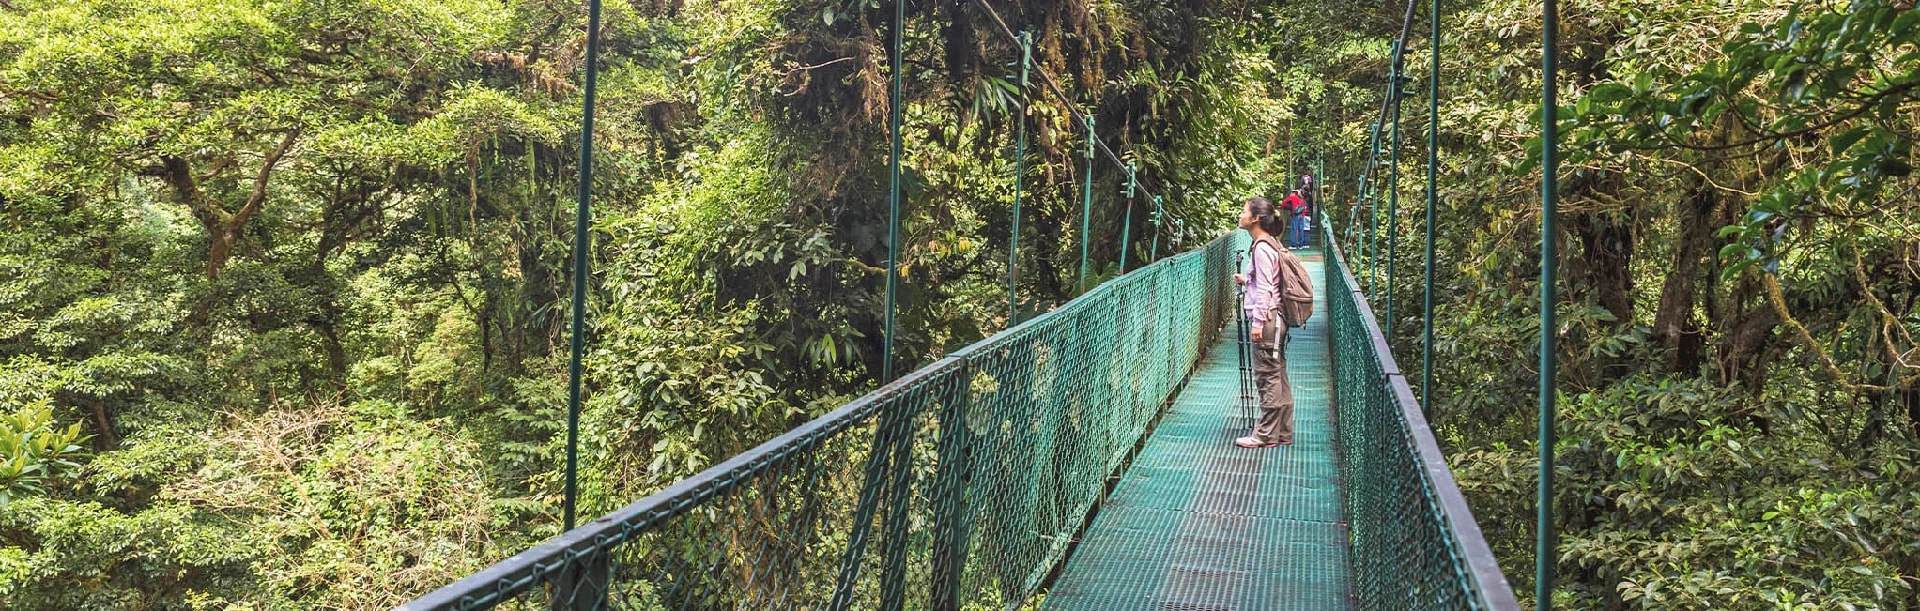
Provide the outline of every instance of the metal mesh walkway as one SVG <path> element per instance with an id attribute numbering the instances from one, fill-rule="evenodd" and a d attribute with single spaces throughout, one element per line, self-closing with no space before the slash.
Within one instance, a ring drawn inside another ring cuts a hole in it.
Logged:
<path id="1" fill-rule="evenodd" d="M 1237 350 L 1231 331 L 1210 351 L 1102 508 L 1045 600 L 1044 609 L 1087 610 L 1217 611 L 1277 609 L 1353 609 L 1347 526 L 1342 516 L 1329 403 L 1328 316 L 1325 287 L 1316 287 L 1316 314 L 1308 326 L 1296 330 L 1287 352 L 1289 373 L 1296 397 L 1295 444 L 1256 450 L 1234 447 L 1231 440 L 1247 432 L 1249 424 L 1236 405 L 1239 390 Z M 1324 278 L 1322 258 L 1301 252 L 1313 279 Z"/>
<path id="2" fill-rule="evenodd" d="M 1340 250 L 1304 254 L 1321 302 L 1312 325 L 1297 331 L 1287 353 L 1297 404 L 1295 446 L 1249 451 L 1230 444 L 1250 426 L 1238 403 L 1238 345 L 1212 341 L 1232 306 L 1233 251 L 1246 249 L 1245 233 L 1233 233 L 1095 288 L 1062 307 L 961 350 L 711 468 L 415 600 L 404 609 L 474 611 L 485 609 L 1031 609 L 1035 601 L 1051 609 L 1174 611 L 1296 609 L 1519 609 L 1482 536 Z M 1107 481 L 1140 448 L 1105 504 L 1097 504 Z M 1159 425 L 1138 445 L 1157 414 Z M 1178 388 L 1169 409 L 1157 409 Z"/>

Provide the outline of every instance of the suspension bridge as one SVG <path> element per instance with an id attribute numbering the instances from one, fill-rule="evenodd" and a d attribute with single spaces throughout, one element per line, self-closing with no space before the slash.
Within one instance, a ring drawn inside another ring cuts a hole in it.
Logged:
<path id="1" fill-rule="evenodd" d="M 1390 349 L 1370 297 L 1384 293 L 1386 318 L 1392 321 L 1404 63 L 1417 0 L 1407 0 L 1382 102 L 1343 230 L 1353 258 L 1320 209 L 1316 246 L 1301 251 L 1316 288 L 1316 316 L 1286 348 L 1296 395 L 1296 441 L 1290 446 L 1246 450 L 1230 442 L 1249 428 L 1255 413 L 1244 386 L 1232 280 L 1248 236 L 1235 232 L 1161 259 L 1159 238 L 1192 236 L 1123 157 L 1098 138 L 1094 121 L 1031 59 L 1032 37 L 1013 31 L 985 0 L 975 1 L 1021 52 L 1018 84 L 1023 96 L 1055 95 L 1085 131 L 1079 297 L 896 379 L 891 369 L 896 250 L 888 258 L 885 386 L 628 506 L 576 527 L 573 508 L 584 292 L 575 282 L 565 533 L 400 607 L 409 610 L 789 609 L 996 610 L 1519 609 L 1516 597 L 1489 550 L 1426 421 L 1424 408 Z M 1094 164 L 1103 157 L 1126 172 L 1126 210 L 1119 278 L 1087 288 L 1087 250 Z M 591 0 L 574 278 L 588 277 L 586 259 L 599 1 Z M 1543 235 L 1551 235 L 1555 209 L 1555 0 L 1544 3 Z M 1433 236 L 1440 65 L 1436 48 L 1429 91 L 1424 345 L 1431 354 Z M 1026 123 L 1017 122 L 1007 298 L 1017 316 L 1020 212 L 1026 156 Z M 1553 338 L 1541 338 L 1541 499 L 1551 496 Z M 898 244 L 901 71 L 892 70 L 890 244 Z M 1538 601 L 1553 587 L 1551 514 L 1542 503 L 1534 585 Z M 1127 269 L 1136 195 L 1150 203 L 1152 255 Z M 1542 243 L 1542 328 L 1552 328 L 1552 240 Z M 899 66 L 904 3 L 895 3 L 890 65 Z M 1439 2 L 1429 0 L 1433 43 L 1440 42 Z M 1425 392 L 1432 364 L 1424 360 L 1415 377 Z M 1385 239 L 1385 291 L 1377 277 Z"/>
<path id="2" fill-rule="evenodd" d="M 1317 286 L 1317 315 L 1287 348 L 1298 405 L 1296 443 L 1266 450 L 1232 446 L 1251 422 L 1238 386 L 1231 252 L 1246 247 L 1240 232 L 1133 271 L 1051 311 L 946 357 L 756 448 L 408 604 L 405 609 L 1092 609 L 1107 610 L 1362 609 L 1513 609 L 1516 600 L 1487 548 L 1337 243 L 1303 251 Z"/>

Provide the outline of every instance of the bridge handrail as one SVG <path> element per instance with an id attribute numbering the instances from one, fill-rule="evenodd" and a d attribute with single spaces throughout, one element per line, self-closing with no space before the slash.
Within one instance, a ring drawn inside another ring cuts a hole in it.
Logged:
<path id="1" fill-rule="evenodd" d="M 1230 249 L 1246 242 L 1237 232 L 1107 282 L 1047 313 L 996 334 L 683 480 L 399 607 L 403 609 L 486 609 L 523 597 L 514 608 L 601 609 L 617 598 L 630 608 L 735 607 L 742 598 L 764 604 L 798 598 L 804 607 L 900 608 L 909 596 L 917 607 L 956 608 L 960 602 L 1026 600 L 1064 556 L 1066 540 L 1079 529 L 1110 475 L 1146 433 L 1147 424 L 1198 360 L 1229 309 Z M 1053 462 L 1052 474 L 1014 474 L 1034 482 L 991 482 L 995 455 Z M 1018 419 L 1011 437 L 1025 436 L 1028 422 L 1059 421 L 1059 439 L 1047 431 L 1046 448 L 1016 447 L 991 439 Z M 976 521 L 1027 526 L 1004 541 L 971 535 Z M 771 517 L 721 502 L 731 495 L 784 511 Z M 714 594 L 742 568 L 748 592 Z M 762 545 L 757 551 L 737 545 L 742 525 L 766 528 L 743 536 Z M 817 454 L 832 443 L 845 460 L 822 462 Z M 824 507 L 835 492 L 852 502 L 858 489 L 857 506 Z M 634 566 L 674 568 L 623 577 Z M 1051 396 L 1050 409 L 1018 391 Z M 1009 490 L 1028 504 L 1007 506 Z M 909 579 L 926 592 L 903 592 Z M 1134 325 L 1114 324 L 1119 316 L 1133 316 Z M 1120 410 L 1115 414 L 1080 413 L 1092 409 Z M 941 422 L 966 422 L 948 432 Z M 1053 482 L 1060 472 L 1080 479 Z M 909 523 L 938 514 L 929 524 Z M 752 552 L 751 566 L 738 562 Z"/>
<path id="2" fill-rule="evenodd" d="M 634 534 L 662 521 L 687 512 L 704 501 L 719 496 L 782 457 L 816 447 L 821 441 L 871 418 L 884 407 L 887 400 L 955 368 L 960 360 L 947 357 L 860 397 L 843 406 L 627 505 L 411 602 L 397 609 L 484 609 L 535 586 L 543 577 L 557 576 L 576 563 L 631 539 Z"/>
<path id="3" fill-rule="evenodd" d="M 1328 263 L 1325 268 L 1329 308 L 1333 317 L 1333 361 L 1343 485 L 1352 532 L 1357 593 L 1363 609 L 1452 608 L 1509 610 L 1520 607 L 1458 486 L 1407 379 L 1400 370 L 1369 303 L 1331 230 L 1322 232 Z M 1367 481 L 1368 472 L 1387 468 L 1393 451 L 1414 463 L 1407 466 L 1419 481 L 1418 499 L 1407 498 L 1406 478 Z M 1417 557 L 1419 551 L 1398 544 L 1422 540 L 1428 545 L 1443 543 L 1448 558 Z M 1409 500 L 1418 504 L 1422 515 L 1391 515 L 1391 511 L 1405 506 Z M 1383 448 L 1383 437 L 1396 431 L 1402 442 L 1397 448 Z M 1364 336 L 1364 344 L 1340 337 L 1344 331 L 1357 331 Z M 1379 430 L 1382 419 L 1397 425 L 1393 430 Z M 1382 495 L 1393 498 L 1369 498 L 1388 486 Z M 1364 471 L 1353 467 L 1362 463 L 1372 468 Z M 1430 541 L 1436 531 L 1445 541 Z M 1323 214 L 1320 227 L 1331 228 Z"/>

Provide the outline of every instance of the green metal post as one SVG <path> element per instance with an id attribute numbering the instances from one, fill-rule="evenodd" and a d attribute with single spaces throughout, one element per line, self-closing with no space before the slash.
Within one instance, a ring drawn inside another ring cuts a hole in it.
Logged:
<path id="1" fill-rule="evenodd" d="M 901 176 L 904 60 L 903 53 L 905 0 L 894 0 L 890 129 L 891 136 L 889 218 L 889 246 L 885 350 L 882 384 L 893 380 L 892 367 L 896 297 L 898 274 L 896 268 L 900 253 Z M 904 543 L 901 536 L 904 531 L 905 454 L 909 451 L 906 432 L 901 430 L 893 432 L 901 439 L 895 445 L 893 462 L 897 465 L 893 484 L 894 492 L 885 535 L 883 561 L 881 608 L 887 611 L 899 611 L 904 603 L 898 584 L 904 580 Z"/>
<path id="2" fill-rule="evenodd" d="M 861 478 L 858 500 L 854 508 L 853 528 L 846 532 L 847 542 L 841 556 L 832 597 L 825 608 L 836 609 L 851 609 L 861 570 L 866 564 L 864 559 L 869 540 L 874 536 L 872 526 L 875 514 L 885 510 L 891 485 L 897 479 L 889 476 L 896 467 L 895 458 L 908 447 L 906 430 L 912 420 L 911 414 L 905 409 L 891 409 L 880 412 Z M 897 468 L 906 469 L 908 465 L 900 464 Z"/>
<path id="3" fill-rule="evenodd" d="M 561 565 L 550 581 L 552 588 L 547 607 L 547 611 L 597 611 L 608 608 L 608 594 L 611 584 L 611 571 L 612 555 L 605 550 L 596 550 Z"/>
<path id="4" fill-rule="evenodd" d="M 1372 128 L 1369 143 L 1369 154 L 1363 175 L 1362 199 L 1366 204 L 1368 223 L 1365 239 L 1360 245 L 1365 272 L 1364 279 L 1369 300 L 1375 299 L 1377 290 L 1378 228 L 1378 182 L 1373 174 L 1380 164 L 1380 149 L 1383 143 L 1382 137 L 1391 101 L 1391 79 L 1396 76 L 1390 64 L 1389 88 L 1382 99 L 1381 114 Z M 1391 56 L 1398 58 L 1398 42 Z"/>
<path id="5" fill-rule="evenodd" d="M 1032 56 L 1030 33 L 1022 31 L 1019 36 L 1022 53 L 1019 86 L 1022 95 L 1016 129 L 1015 168 L 1014 173 L 1014 194 L 1007 277 L 1010 313 L 1008 328 L 1019 324 L 1017 289 L 1018 252 L 1024 179 L 1024 165 L 1027 140 L 1026 129 L 1027 113 L 1031 98 L 1027 95 Z"/>
<path id="6" fill-rule="evenodd" d="M 1536 579 L 1535 590 L 1536 608 L 1545 611 L 1551 609 L 1553 584 L 1557 558 L 1552 514 L 1556 384 L 1555 332 L 1557 328 L 1555 306 L 1555 276 L 1557 261 L 1555 243 L 1557 204 L 1557 58 L 1558 0 L 1545 0 L 1543 9 L 1542 174 L 1542 210 L 1539 412 L 1539 479 L 1537 504 Z"/>
<path id="7" fill-rule="evenodd" d="M 1087 133 L 1087 141 L 1085 155 L 1087 161 L 1083 185 L 1083 211 L 1080 237 L 1081 243 L 1081 253 L 1078 284 L 1079 292 L 1083 293 L 1087 290 L 1086 283 L 1088 272 L 1088 257 L 1091 238 L 1090 233 L 1091 184 L 1094 166 L 1096 137 L 1094 116 L 1090 114 L 1084 117 Z"/>
<path id="8" fill-rule="evenodd" d="M 1119 261 L 1119 273 L 1125 275 L 1128 255 L 1130 248 L 1130 226 L 1136 186 L 1136 167 L 1134 161 L 1129 161 L 1126 168 L 1128 180 L 1127 188 L 1125 192 L 1126 202 L 1125 215 L 1123 219 L 1123 233 L 1121 243 L 1121 251 Z"/>
<path id="9" fill-rule="evenodd" d="M 1379 230 L 1379 215 L 1377 209 L 1379 187 L 1374 185 L 1369 197 L 1369 218 L 1367 270 L 1368 297 L 1370 301 L 1377 298 L 1379 246 L 1378 242 Z M 1394 104 L 1397 94 L 1398 64 L 1400 52 L 1397 42 L 1391 55 L 1392 59 L 1388 83 L 1387 104 Z M 1380 154 L 1378 133 L 1386 128 L 1383 124 L 1391 111 L 1390 107 L 1384 109 L 1380 122 L 1376 124 L 1376 137 L 1373 146 L 1371 167 L 1377 167 Z"/>
<path id="10" fill-rule="evenodd" d="M 1431 60 L 1429 84 L 1429 123 L 1427 153 L 1427 191 L 1424 266 L 1423 348 L 1421 389 L 1420 397 L 1423 416 L 1430 420 L 1432 416 L 1431 408 L 1434 296 L 1434 268 L 1436 256 L 1435 232 L 1437 200 L 1437 144 L 1439 117 L 1441 31 L 1440 0 L 1431 0 Z"/>
<path id="11" fill-rule="evenodd" d="M 1356 180 L 1356 188 L 1353 201 L 1349 208 L 1349 222 L 1345 228 L 1346 232 L 1345 243 L 1351 245 L 1357 249 L 1363 248 L 1364 241 L 1358 239 L 1359 218 L 1358 214 L 1363 204 L 1365 179 L 1363 175 Z M 1364 252 L 1358 252 L 1358 257 L 1364 257 Z"/>
<path id="12" fill-rule="evenodd" d="M 1352 231 L 1355 235 L 1351 240 L 1358 252 L 1358 264 L 1364 268 L 1367 264 L 1369 257 L 1367 246 L 1371 236 L 1371 230 L 1370 226 L 1372 211 L 1369 188 L 1366 184 L 1366 179 L 1363 175 L 1357 186 L 1356 205 Z M 1355 272 L 1361 276 L 1355 281 L 1364 284 L 1366 278 L 1365 269 L 1360 269 Z M 1362 211 L 1370 216 L 1364 218 L 1358 217 Z"/>
<path id="13" fill-rule="evenodd" d="M 1354 241 L 1360 254 L 1359 258 L 1362 269 L 1357 271 L 1361 276 L 1359 280 L 1367 285 L 1367 291 L 1371 292 L 1371 278 L 1366 272 L 1371 269 L 1372 253 L 1369 248 L 1373 234 L 1372 223 L 1374 212 L 1372 174 L 1374 165 L 1377 160 L 1379 121 L 1371 130 L 1368 148 L 1368 154 L 1359 183 L 1357 199 L 1368 216 L 1365 220 L 1367 224 L 1363 226 L 1356 224 L 1355 231 L 1359 234 Z"/>
<path id="14" fill-rule="evenodd" d="M 890 177 L 888 250 L 883 342 L 882 384 L 892 380 L 892 370 L 897 279 L 896 268 L 900 252 L 899 233 L 901 198 L 902 103 L 903 73 L 902 48 L 905 0 L 896 0 L 893 29 L 890 125 L 891 147 L 889 162 Z"/>
<path id="15" fill-rule="evenodd" d="M 1349 207 L 1348 224 L 1345 228 L 1346 232 L 1344 242 L 1354 249 L 1355 257 L 1364 257 L 1364 253 L 1359 250 L 1363 245 L 1363 241 L 1358 239 L 1359 223 L 1359 212 L 1363 204 L 1364 196 L 1364 174 L 1357 179 L 1353 198 Z M 1350 265 L 1359 263 L 1354 260 Z"/>
<path id="16" fill-rule="evenodd" d="M 579 170 L 573 252 L 573 276 L 569 366 L 569 398 L 563 512 L 563 530 L 571 530 L 575 527 L 578 490 L 578 444 L 583 378 L 584 321 L 589 271 L 590 231 L 594 116 L 597 86 L 597 56 L 599 49 L 600 0 L 589 0 L 589 10 Z"/>
<path id="17" fill-rule="evenodd" d="M 1324 175 L 1325 151 L 1324 146 L 1316 152 L 1313 189 L 1314 199 L 1310 219 L 1325 219 L 1329 216 L 1324 213 L 1325 199 L 1324 183 L 1326 179 Z M 1314 231 L 1311 235 L 1326 235 L 1330 228 L 1321 225 L 1318 231 Z M 1324 244 L 1324 237 L 1319 240 Z M 1321 221 L 1316 220 L 1315 225 Z"/>
<path id="18" fill-rule="evenodd" d="M 1387 227 L 1386 234 L 1388 243 L 1386 261 L 1387 288 L 1385 298 L 1385 317 L 1382 323 L 1384 337 L 1391 342 L 1397 322 L 1394 316 L 1394 295 L 1396 287 L 1397 237 L 1397 223 L 1401 140 L 1402 82 L 1404 70 L 1400 66 L 1401 56 L 1396 55 L 1395 61 L 1396 65 L 1392 103 L 1391 157 L 1389 179 L 1389 206 L 1387 212 Z"/>
<path id="19" fill-rule="evenodd" d="M 1286 182 L 1282 184 L 1290 185 L 1294 174 L 1294 164 L 1296 155 L 1293 125 L 1292 119 L 1288 119 L 1287 126 L 1288 138 Z"/>
<path id="20" fill-rule="evenodd" d="M 1369 187 L 1369 194 L 1367 198 L 1368 225 L 1365 263 L 1367 267 L 1366 284 L 1369 301 L 1377 300 L 1377 274 L 1379 218 L 1378 213 L 1379 194 L 1377 185 Z"/>
<path id="21" fill-rule="evenodd" d="M 1359 276 L 1355 281 L 1364 286 L 1364 290 L 1371 300 L 1371 278 L 1369 274 L 1372 257 L 1369 247 L 1373 237 L 1373 223 L 1374 205 L 1371 185 L 1362 184 L 1358 200 L 1363 210 L 1368 216 L 1361 220 L 1356 228 L 1358 235 L 1354 241 L 1359 252 L 1358 260 L 1363 269 L 1354 270 Z"/>
<path id="22" fill-rule="evenodd" d="M 1161 196 L 1156 195 L 1153 199 L 1154 203 L 1154 211 L 1151 217 L 1152 224 L 1154 225 L 1154 234 L 1152 248 L 1150 256 L 1150 261 L 1158 261 L 1157 253 L 1159 241 L 1160 241 L 1164 210 Z"/>
<path id="23" fill-rule="evenodd" d="M 931 598 L 926 608 L 939 611 L 959 610 L 964 571 L 972 537 L 968 506 L 969 476 L 976 446 L 966 426 L 942 427 L 936 446 L 936 469 L 933 487 L 932 525 L 934 543 L 931 555 Z M 964 423 L 974 408 L 975 394 L 968 386 L 955 389 L 951 400 L 941 400 L 938 421 L 944 423 Z M 970 361 L 963 361 L 956 379 L 971 380 L 975 365 Z"/>

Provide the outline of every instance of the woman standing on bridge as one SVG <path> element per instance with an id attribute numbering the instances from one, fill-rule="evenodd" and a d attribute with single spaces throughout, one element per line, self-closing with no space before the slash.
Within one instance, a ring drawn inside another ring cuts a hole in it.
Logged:
<path id="1" fill-rule="evenodd" d="M 1275 240 L 1275 236 L 1286 228 L 1287 220 L 1277 215 L 1273 202 L 1256 196 L 1247 201 L 1239 218 L 1239 227 L 1249 233 L 1253 240 L 1250 274 L 1235 274 L 1236 282 L 1249 285 L 1243 308 L 1251 324 L 1250 340 L 1254 343 L 1256 384 L 1260 396 L 1261 414 L 1250 435 L 1235 440 L 1235 444 L 1247 448 L 1257 448 L 1290 445 L 1292 440 L 1294 398 L 1287 376 L 1284 348 L 1289 328 L 1278 309 L 1281 305 L 1281 256 L 1289 256 Z"/>

